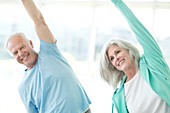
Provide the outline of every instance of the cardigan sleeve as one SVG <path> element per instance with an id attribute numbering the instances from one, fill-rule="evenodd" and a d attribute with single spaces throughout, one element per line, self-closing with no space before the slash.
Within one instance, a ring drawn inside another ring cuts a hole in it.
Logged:
<path id="1" fill-rule="evenodd" d="M 134 33 L 138 41 L 141 45 L 143 48 L 145 56 L 150 57 L 163 57 L 162 53 L 158 45 L 152 36 L 149 32 L 144 26 L 136 17 L 133 13 L 122 0 L 112 0 L 112 1 L 119 10 L 123 15 L 126 19 L 131 29 Z M 151 53 L 152 51 L 152 55 Z"/>

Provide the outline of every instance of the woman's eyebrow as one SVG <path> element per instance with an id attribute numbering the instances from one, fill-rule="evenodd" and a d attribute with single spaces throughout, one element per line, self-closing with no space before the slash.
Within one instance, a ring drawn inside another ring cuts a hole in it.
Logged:
<path id="1" fill-rule="evenodd" d="M 119 49 L 118 47 L 114 52 L 115 55 Z"/>

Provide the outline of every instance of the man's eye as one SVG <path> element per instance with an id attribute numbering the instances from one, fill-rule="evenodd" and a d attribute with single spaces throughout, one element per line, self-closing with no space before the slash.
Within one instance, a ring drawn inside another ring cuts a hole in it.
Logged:
<path id="1" fill-rule="evenodd" d="M 16 52 L 12 55 L 16 56 L 18 53 L 19 52 Z"/>
<path id="2" fill-rule="evenodd" d="M 22 50 L 25 46 L 22 46 L 20 49 Z"/>

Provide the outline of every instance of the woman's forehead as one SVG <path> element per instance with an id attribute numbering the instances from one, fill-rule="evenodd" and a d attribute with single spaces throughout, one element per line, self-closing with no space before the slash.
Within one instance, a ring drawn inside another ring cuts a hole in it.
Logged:
<path id="1" fill-rule="evenodd" d="M 121 47 L 117 46 L 119 45 L 113 44 L 107 49 L 110 50 L 115 50 Z"/>
<path id="2" fill-rule="evenodd" d="M 119 48 L 117 45 L 112 45 L 108 48 L 107 52 L 109 56 L 109 53 L 113 53 L 115 51 Z"/>

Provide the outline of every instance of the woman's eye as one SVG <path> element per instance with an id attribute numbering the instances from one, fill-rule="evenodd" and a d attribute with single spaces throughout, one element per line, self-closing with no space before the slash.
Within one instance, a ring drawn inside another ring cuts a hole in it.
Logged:
<path id="1" fill-rule="evenodd" d="M 110 57 L 110 61 L 114 60 L 114 57 Z"/>
<path id="2" fill-rule="evenodd" d="M 119 53 L 121 51 L 119 50 L 115 53 Z"/>

